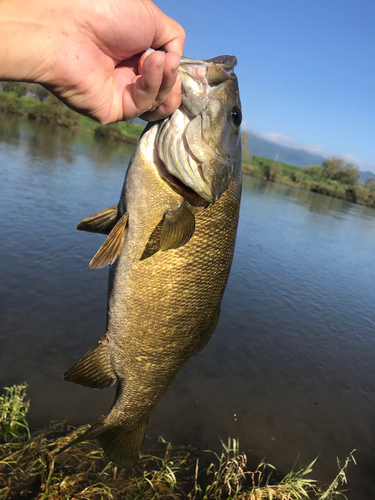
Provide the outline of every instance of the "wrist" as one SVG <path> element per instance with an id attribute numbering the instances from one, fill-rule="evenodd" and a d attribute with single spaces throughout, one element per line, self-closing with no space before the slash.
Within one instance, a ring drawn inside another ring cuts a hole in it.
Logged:
<path id="1" fill-rule="evenodd" d="M 38 1 L 6 0 L 2 2 L 0 14 L 0 80 L 28 81 L 42 83 L 47 83 L 53 70 L 54 53 L 56 49 L 56 40 L 58 33 L 56 20 L 58 17 L 48 5 Z"/>

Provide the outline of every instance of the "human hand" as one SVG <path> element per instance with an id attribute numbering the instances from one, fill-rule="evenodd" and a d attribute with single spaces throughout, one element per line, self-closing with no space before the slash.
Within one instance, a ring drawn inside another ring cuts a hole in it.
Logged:
<path id="1" fill-rule="evenodd" d="M 179 58 L 183 51 L 185 37 L 183 28 L 175 21 L 167 16 L 149 0 L 53 0 L 47 4 L 42 0 L 25 1 L 21 0 L 5 0 L 5 14 L 0 15 L 0 42 L 9 40 L 7 52 L 0 48 L 0 79 L 31 81 L 40 83 L 57 95 L 61 100 L 74 109 L 88 115 L 102 123 L 126 120 L 139 116 L 149 121 L 154 121 L 170 115 L 180 104 L 181 98 L 180 83 L 181 79 L 178 73 Z M 157 51 L 146 51 L 149 47 L 156 48 L 163 47 L 168 53 Z"/>

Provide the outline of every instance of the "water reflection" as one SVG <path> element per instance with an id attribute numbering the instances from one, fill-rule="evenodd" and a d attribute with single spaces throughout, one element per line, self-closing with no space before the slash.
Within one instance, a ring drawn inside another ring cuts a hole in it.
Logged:
<path id="1" fill-rule="evenodd" d="M 250 451 L 251 460 L 256 462 L 264 457 L 281 469 L 289 470 L 298 455 L 305 465 L 320 454 L 315 470 L 321 480 L 329 482 L 336 474 L 336 455 L 343 459 L 354 447 L 358 449 L 358 466 L 347 475 L 356 493 L 352 498 L 374 498 L 375 456 L 374 418 L 375 410 L 375 319 L 373 310 L 375 299 L 375 210 L 308 192 L 245 177 L 236 254 L 217 331 L 206 348 L 188 362 L 152 414 L 148 432 L 153 439 L 159 435 L 176 442 L 218 448 L 220 437 L 239 436 L 242 450 Z M 0 143 L 0 201 L 2 241 L 0 297 L 1 310 L 0 343 L 1 386 L 26 380 L 30 385 L 31 406 L 30 419 L 34 426 L 44 425 L 49 419 L 66 419 L 73 424 L 92 422 L 107 411 L 113 399 L 112 391 L 99 392 L 64 382 L 60 375 L 97 341 L 105 330 L 107 270 L 88 271 L 87 265 L 105 237 L 99 235 L 77 232 L 74 227 L 79 220 L 118 201 L 130 151 L 122 146 L 116 149 L 87 135 L 80 135 L 74 142 L 64 130 L 56 131 L 22 122 L 19 128 L 0 120 L 3 137 Z"/>
<path id="2" fill-rule="evenodd" d="M 244 184 L 254 185 L 263 194 L 268 194 L 273 197 L 278 196 L 284 197 L 287 196 L 293 199 L 302 206 L 306 207 L 309 211 L 317 214 L 326 215 L 328 214 L 334 217 L 341 219 L 343 214 L 350 212 L 352 209 L 352 205 L 346 201 L 341 199 L 317 194 L 306 190 L 295 188 L 295 187 L 271 183 L 261 179 L 254 179 L 246 177 L 245 178 Z M 364 210 L 370 218 L 374 218 L 374 212 L 371 208 L 369 211 Z M 369 207 L 361 207 L 365 209 Z"/>
<path id="3" fill-rule="evenodd" d="M 68 164 L 74 163 L 79 155 L 87 157 L 96 169 L 115 170 L 118 164 L 127 165 L 135 146 L 116 141 L 97 138 L 90 132 L 80 131 L 64 127 L 49 125 L 35 121 L 26 121 L 17 116 L 0 113 L 0 138 L 4 143 L 18 141 L 25 150 L 25 154 L 36 167 L 47 168 L 53 168 L 57 165 L 54 160 L 63 160 Z"/>
<path id="4" fill-rule="evenodd" d="M 0 111 L 0 141 L 6 143 L 15 142 L 20 138 L 19 122 L 20 122 L 19 118 L 13 115 L 6 115 Z"/>

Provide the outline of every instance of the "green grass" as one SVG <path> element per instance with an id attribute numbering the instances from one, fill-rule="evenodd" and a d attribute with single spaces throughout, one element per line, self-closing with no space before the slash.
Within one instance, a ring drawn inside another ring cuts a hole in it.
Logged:
<path id="1" fill-rule="evenodd" d="M 250 160 L 243 160 L 243 174 L 249 175 L 270 181 L 295 187 L 342 199 L 375 208 L 375 187 L 358 183 L 350 184 L 344 184 L 335 180 L 325 178 L 321 176 L 322 167 L 318 166 L 303 168 L 268 159 L 255 156 Z"/>
<path id="2" fill-rule="evenodd" d="M 28 424 L 26 420 L 26 415 L 28 411 L 30 402 L 26 398 L 26 394 L 27 384 L 22 384 L 4 388 L 5 392 L 4 394 L 0 395 L 0 436 L 6 441 L 18 439 L 20 435 L 26 432 L 28 438 L 30 439 L 30 434 Z"/>
<path id="3" fill-rule="evenodd" d="M 355 462 L 352 451 L 329 487 L 323 488 L 317 481 L 310 477 L 313 472 L 314 460 L 306 467 L 292 469 L 287 475 L 282 475 L 263 460 L 253 471 L 248 469 L 247 456 L 239 451 L 239 441 L 229 438 L 227 443 L 222 442 L 222 450 L 220 454 L 207 450 L 198 449 L 191 446 L 175 446 L 161 438 L 146 453 L 141 455 L 136 467 L 130 470 L 118 467 L 113 463 L 106 460 L 101 448 L 93 442 L 82 442 L 56 456 L 55 452 L 84 432 L 89 426 L 72 429 L 61 423 L 51 423 L 48 428 L 29 434 L 25 416 L 29 406 L 26 397 L 26 383 L 6 389 L 0 400 L 0 427 L 2 434 L 0 438 L 0 500 L 26 499 L 55 499 L 162 500 L 220 500 L 224 499 L 243 500 L 321 500 L 347 498 L 337 488 L 346 482 L 345 472 L 350 462 Z"/>

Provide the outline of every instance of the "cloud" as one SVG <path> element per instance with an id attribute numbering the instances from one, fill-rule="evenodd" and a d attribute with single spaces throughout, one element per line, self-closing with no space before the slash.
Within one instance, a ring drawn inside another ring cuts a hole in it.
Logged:
<path id="1" fill-rule="evenodd" d="M 256 133 L 257 136 L 263 139 L 277 144 L 283 146 L 306 151 L 310 153 L 320 155 L 325 157 L 329 156 L 329 152 L 321 146 L 312 144 L 308 144 L 300 143 L 291 137 L 277 132 L 265 132 L 261 133 Z"/>

